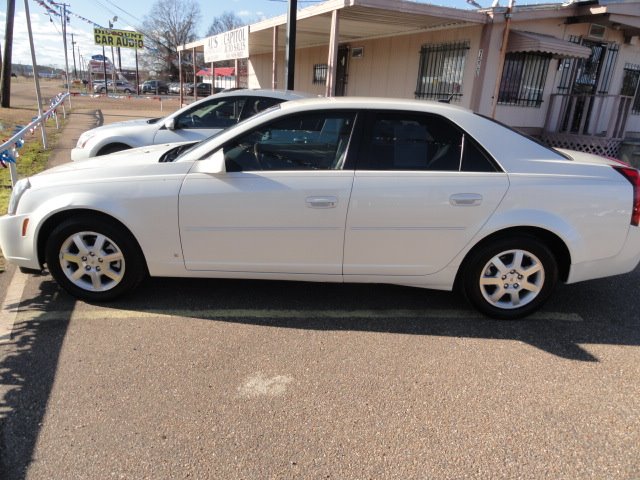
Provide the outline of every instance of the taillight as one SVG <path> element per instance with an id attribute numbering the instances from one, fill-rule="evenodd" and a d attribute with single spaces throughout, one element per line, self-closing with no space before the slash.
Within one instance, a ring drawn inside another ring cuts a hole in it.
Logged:
<path id="1" fill-rule="evenodd" d="M 623 175 L 633 186 L 633 207 L 631 220 L 631 224 L 638 227 L 640 223 L 640 172 L 636 169 L 629 167 L 622 167 L 614 166 L 613 168 Z"/>

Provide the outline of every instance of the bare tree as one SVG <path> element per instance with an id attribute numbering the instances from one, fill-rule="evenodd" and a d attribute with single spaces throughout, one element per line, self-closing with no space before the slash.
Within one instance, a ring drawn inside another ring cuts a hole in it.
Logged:
<path id="1" fill-rule="evenodd" d="M 233 12 L 225 11 L 219 16 L 214 18 L 206 33 L 207 37 L 215 35 L 244 26 L 246 23 L 237 15 Z"/>
<path id="2" fill-rule="evenodd" d="M 144 19 L 141 30 L 147 38 L 149 44 L 142 58 L 142 62 L 145 67 L 160 73 L 169 78 L 178 78 L 178 58 L 177 47 L 196 40 L 196 27 L 200 14 L 199 4 L 194 0 L 157 0 L 153 5 L 148 15 Z"/>

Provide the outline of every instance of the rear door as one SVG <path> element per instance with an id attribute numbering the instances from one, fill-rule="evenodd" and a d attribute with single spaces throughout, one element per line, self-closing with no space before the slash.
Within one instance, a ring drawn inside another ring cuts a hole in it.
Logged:
<path id="1" fill-rule="evenodd" d="M 465 133 L 445 118 L 430 114 L 411 112 L 372 112 L 367 122 L 358 158 L 346 228 L 344 269 L 345 281 L 351 275 L 427 275 L 441 270 L 460 252 L 492 214 L 508 189 L 508 176 L 497 169 L 487 154 Z"/>

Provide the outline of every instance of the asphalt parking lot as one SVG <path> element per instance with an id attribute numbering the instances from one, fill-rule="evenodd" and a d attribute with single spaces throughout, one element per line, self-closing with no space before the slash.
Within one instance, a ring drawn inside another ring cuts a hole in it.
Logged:
<path id="1" fill-rule="evenodd" d="M 297 283 L 168 279 L 147 281 L 133 297 L 104 306 L 75 303 L 47 276 L 26 278 L 11 342 L 2 346 L 2 459 L 7 478 L 638 478 L 640 464 L 639 377 L 640 337 L 637 300 L 633 299 L 638 271 L 622 278 L 563 287 L 543 312 L 530 320 L 503 323 L 480 318 L 452 294 L 389 286 L 327 285 Z"/>
<path id="2" fill-rule="evenodd" d="M 59 289 L 49 275 L 27 276 L 11 268 L 0 276 L 2 303 L 0 327 L 11 327 L 0 344 L 0 478 L 7 479 L 264 479 L 268 478 L 401 479 L 640 479 L 640 270 L 614 278 L 561 287 L 541 312 L 526 320 L 502 323 L 478 316 L 457 294 L 391 286 L 215 280 L 149 279 L 131 296 L 102 306 L 77 302 Z"/>

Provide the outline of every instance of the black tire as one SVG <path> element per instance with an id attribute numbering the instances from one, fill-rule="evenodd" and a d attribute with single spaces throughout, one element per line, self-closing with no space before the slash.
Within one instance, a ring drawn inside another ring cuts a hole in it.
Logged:
<path id="1" fill-rule="evenodd" d="M 99 302 L 110 301 L 134 290 L 147 273 L 146 264 L 142 253 L 137 243 L 128 231 L 114 221 L 104 218 L 98 218 L 86 215 L 80 215 L 63 222 L 55 228 L 47 240 L 45 252 L 47 266 L 54 279 L 68 292 L 79 299 L 91 302 Z"/>
<path id="2" fill-rule="evenodd" d="M 124 92 L 126 94 L 130 94 L 132 93 L 130 89 L 125 89 Z"/>
<path id="3" fill-rule="evenodd" d="M 471 252 L 463 265 L 461 283 L 463 292 L 470 303 L 485 315 L 497 319 L 512 320 L 524 317 L 539 309 L 549 297 L 557 283 L 559 274 L 557 261 L 550 249 L 536 238 L 524 235 L 519 235 L 495 240 L 482 245 Z"/>
<path id="4" fill-rule="evenodd" d="M 97 154 L 97 156 L 101 156 L 110 154 L 115 153 L 121 151 L 130 149 L 131 147 L 128 146 L 123 144 L 111 144 L 104 146 Z"/>

